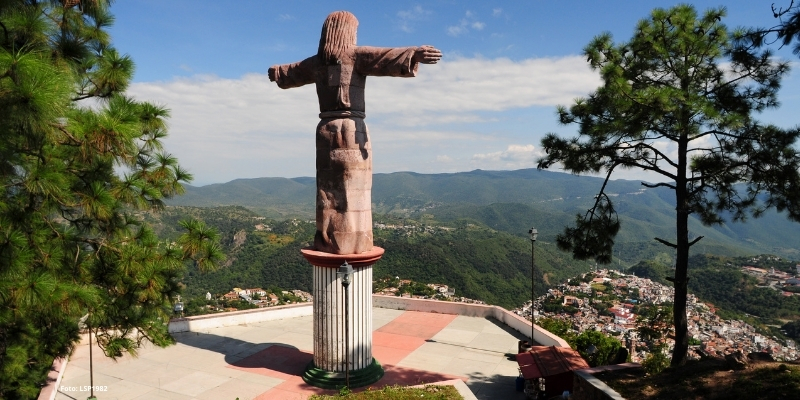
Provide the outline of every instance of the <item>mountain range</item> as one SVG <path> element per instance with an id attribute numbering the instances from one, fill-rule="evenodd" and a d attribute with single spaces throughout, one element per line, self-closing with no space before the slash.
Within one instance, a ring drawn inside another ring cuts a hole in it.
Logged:
<path id="1" fill-rule="evenodd" d="M 573 222 L 576 214 L 586 212 L 602 184 L 602 179 L 534 169 L 492 171 L 478 170 L 457 173 L 425 174 L 406 172 L 374 174 L 372 196 L 374 214 L 419 220 L 430 219 L 442 222 L 470 220 L 493 229 L 517 236 L 526 236 L 530 227 L 537 227 L 542 241 L 552 242 L 565 225 Z M 271 219 L 282 220 L 293 218 L 314 220 L 315 179 L 310 177 L 238 179 L 230 182 L 199 187 L 186 186 L 186 194 L 171 200 L 167 204 L 198 207 L 241 206 Z M 639 181 L 613 180 L 607 188 L 623 223 L 615 247 L 615 261 L 629 265 L 668 250 L 654 241 L 655 237 L 671 240 L 674 236 L 675 201 L 672 192 L 665 188 L 647 189 Z M 752 218 L 745 222 L 729 222 L 713 227 L 703 226 L 696 217 L 690 220 L 690 235 L 704 237 L 693 249 L 694 253 L 706 253 L 728 255 L 773 254 L 788 258 L 800 259 L 800 224 L 787 220 L 783 214 L 771 210 L 760 218 Z"/>

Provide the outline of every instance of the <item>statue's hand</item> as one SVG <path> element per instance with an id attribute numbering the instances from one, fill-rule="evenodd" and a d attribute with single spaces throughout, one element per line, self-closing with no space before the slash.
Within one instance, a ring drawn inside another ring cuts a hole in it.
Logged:
<path id="1" fill-rule="evenodd" d="M 268 76 L 270 81 L 272 82 L 276 81 L 276 71 L 274 67 L 270 67 L 268 70 Z"/>
<path id="2" fill-rule="evenodd" d="M 424 45 L 417 48 L 415 52 L 414 57 L 415 61 L 426 64 L 435 64 L 441 59 L 442 55 L 441 51 L 429 45 Z"/>

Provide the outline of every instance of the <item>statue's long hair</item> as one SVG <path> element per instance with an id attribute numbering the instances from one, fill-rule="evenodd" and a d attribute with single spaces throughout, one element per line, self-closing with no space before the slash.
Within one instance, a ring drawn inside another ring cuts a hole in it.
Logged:
<path id="1" fill-rule="evenodd" d="M 350 49 L 355 46 L 356 33 L 358 25 L 358 21 L 352 13 L 345 11 L 337 11 L 330 14 L 326 19 L 323 25 L 318 50 L 318 56 L 324 64 L 336 64 L 338 60 L 342 60 Z"/>

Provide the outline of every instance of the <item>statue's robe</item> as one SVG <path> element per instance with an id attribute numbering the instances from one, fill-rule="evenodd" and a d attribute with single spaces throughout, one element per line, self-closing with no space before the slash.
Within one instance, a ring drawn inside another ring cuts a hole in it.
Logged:
<path id="1" fill-rule="evenodd" d="M 384 48 L 356 46 L 335 64 L 326 64 L 316 55 L 296 63 L 274 66 L 276 84 L 284 89 L 315 83 L 320 107 L 320 121 L 316 130 L 316 179 L 317 185 L 315 250 L 337 254 L 356 254 L 370 251 L 373 245 L 371 205 L 372 167 L 371 145 L 367 127 L 364 120 L 366 116 L 364 90 L 367 76 L 415 77 L 419 64 L 413 59 L 417 47 L 397 48 Z"/>

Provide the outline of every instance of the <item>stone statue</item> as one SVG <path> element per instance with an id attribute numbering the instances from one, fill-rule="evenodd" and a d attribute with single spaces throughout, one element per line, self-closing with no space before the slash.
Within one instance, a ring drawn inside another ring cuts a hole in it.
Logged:
<path id="1" fill-rule="evenodd" d="M 316 130 L 316 179 L 317 185 L 315 250 L 335 254 L 357 254 L 373 250 L 371 206 L 372 166 L 371 145 L 367 127 L 364 121 L 366 116 L 364 90 L 367 76 L 415 77 L 419 63 L 436 64 L 441 58 L 441 51 L 431 46 L 396 48 L 381 48 L 356 45 L 357 18 L 346 10 L 330 13 L 323 25 L 317 54 L 299 62 L 269 67 L 269 79 L 284 89 L 315 83 L 320 107 L 320 121 Z"/>

